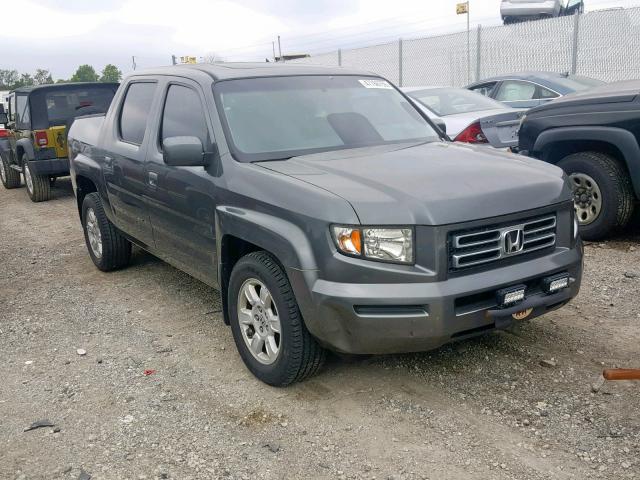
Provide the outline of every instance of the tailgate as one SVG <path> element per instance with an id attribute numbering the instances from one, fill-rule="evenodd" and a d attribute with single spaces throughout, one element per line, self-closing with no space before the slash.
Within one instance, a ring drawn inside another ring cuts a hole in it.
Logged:
<path id="1" fill-rule="evenodd" d="M 518 147 L 518 135 L 521 119 L 526 114 L 526 110 L 516 110 L 512 112 L 503 113 L 483 118 L 480 121 L 482 131 L 486 137 L 491 146 L 497 148 Z"/>

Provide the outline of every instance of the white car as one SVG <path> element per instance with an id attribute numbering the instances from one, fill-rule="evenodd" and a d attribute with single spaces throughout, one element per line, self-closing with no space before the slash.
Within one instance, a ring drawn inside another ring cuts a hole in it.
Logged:
<path id="1" fill-rule="evenodd" d="M 535 19 L 546 18 L 550 18 L 584 12 L 584 0 L 502 0 L 500 9 L 502 18 L 505 24 Z"/>
<path id="2" fill-rule="evenodd" d="M 446 128 L 446 133 L 452 140 L 466 143 L 487 144 L 497 148 L 514 147 L 518 145 L 518 130 L 521 118 L 525 114 L 525 110 L 520 110 L 508 107 L 501 103 L 475 92 L 460 88 L 448 87 L 406 87 L 401 89 L 413 100 L 415 105 L 437 124 L 444 124 Z"/>

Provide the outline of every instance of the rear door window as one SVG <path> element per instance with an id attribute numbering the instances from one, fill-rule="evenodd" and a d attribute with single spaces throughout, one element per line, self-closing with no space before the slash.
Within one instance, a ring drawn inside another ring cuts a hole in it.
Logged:
<path id="1" fill-rule="evenodd" d="M 536 84 L 528 82 L 508 80 L 503 82 L 496 96 L 496 100 L 504 102 L 524 101 L 531 100 L 536 98 Z"/>
<path id="2" fill-rule="evenodd" d="M 126 142 L 138 145 L 142 143 L 146 129 L 148 118 L 156 88 L 156 83 L 148 82 L 138 82 L 130 84 L 127 90 L 121 111 L 119 121 L 119 131 L 121 139 Z"/>

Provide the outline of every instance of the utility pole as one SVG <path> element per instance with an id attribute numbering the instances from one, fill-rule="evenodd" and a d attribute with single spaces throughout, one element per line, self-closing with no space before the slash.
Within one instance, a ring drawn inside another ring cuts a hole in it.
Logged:
<path id="1" fill-rule="evenodd" d="M 135 56 L 132 56 L 132 65 L 134 72 L 136 69 L 137 64 L 136 66 Z"/>
<path id="2" fill-rule="evenodd" d="M 278 41 L 279 57 L 282 62 L 284 62 L 284 59 L 282 55 L 281 42 L 280 35 L 278 35 L 277 40 Z"/>

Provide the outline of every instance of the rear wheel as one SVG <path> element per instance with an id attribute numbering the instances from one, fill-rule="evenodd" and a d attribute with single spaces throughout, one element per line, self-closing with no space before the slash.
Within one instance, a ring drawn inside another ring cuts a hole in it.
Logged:
<path id="1" fill-rule="evenodd" d="M 48 201 L 51 197 L 51 187 L 49 177 L 48 175 L 38 175 L 32 174 L 31 170 L 29 167 L 28 161 L 23 161 L 23 172 L 27 189 L 30 199 L 34 202 Z"/>
<path id="2" fill-rule="evenodd" d="M 20 187 L 21 183 L 20 172 L 10 167 L 8 160 L 2 155 L 0 155 L 0 179 L 3 185 L 7 189 L 11 189 L 15 188 Z"/>
<path id="3" fill-rule="evenodd" d="M 262 251 L 249 254 L 239 260 L 232 272 L 228 292 L 229 315 L 233 336 L 240 355 L 248 369 L 260 380 L 270 385 L 282 387 L 304 379 L 316 373 L 324 363 L 326 352 L 311 335 L 306 328 L 287 277 L 284 271 L 270 254 Z"/>
<path id="4" fill-rule="evenodd" d="M 617 160 L 605 154 L 597 152 L 580 152 L 568 156 L 561 160 L 558 164 L 570 177 L 574 195 L 574 206 L 579 223 L 581 236 L 587 240 L 600 240 L 612 232 L 615 228 L 624 227 L 629 221 L 633 212 L 634 201 L 633 192 L 629 176 L 626 171 Z"/>
<path id="5" fill-rule="evenodd" d="M 82 222 L 86 244 L 92 260 L 96 267 L 103 271 L 109 271 L 121 268 L 127 265 L 130 260 L 132 247 L 130 242 L 119 232 L 106 216 L 98 193 L 91 193 L 84 198 L 82 206 Z"/>

